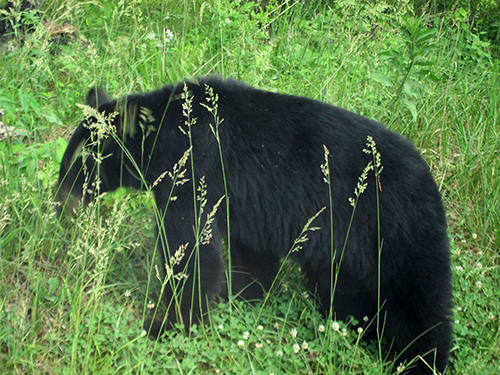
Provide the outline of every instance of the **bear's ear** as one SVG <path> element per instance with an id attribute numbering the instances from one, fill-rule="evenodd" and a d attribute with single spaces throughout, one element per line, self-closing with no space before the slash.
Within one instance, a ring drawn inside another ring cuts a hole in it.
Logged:
<path id="1" fill-rule="evenodd" d="M 99 108 L 102 105 L 110 101 L 110 100 L 105 92 L 98 88 L 91 88 L 88 93 L 87 95 L 87 99 L 86 101 L 89 106 L 95 109 Z"/>

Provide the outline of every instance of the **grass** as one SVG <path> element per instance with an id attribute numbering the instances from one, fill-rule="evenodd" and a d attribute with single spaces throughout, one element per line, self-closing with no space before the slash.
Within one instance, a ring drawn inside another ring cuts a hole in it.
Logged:
<path id="1" fill-rule="evenodd" d="M 382 3 L 340 1 L 328 6 L 319 2 L 289 1 L 261 12 L 247 2 L 230 5 L 218 0 L 204 2 L 139 0 L 98 3 L 54 0 L 44 3 L 45 18 L 58 25 L 68 21 L 79 30 L 66 44 L 57 45 L 55 36 L 41 22 L 34 33 L 2 44 L 0 58 L 0 106 L 6 113 L 0 120 L 27 136 L 0 143 L 0 368 L 2 373 L 199 373 L 313 374 L 336 373 L 383 374 L 387 369 L 374 350 L 359 342 L 359 334 L 342 323 L 333 326 L 317 310 L 295 265 L 286 264 L 271 297 L 261 306 L 232 301 L 212 304 L 208 324 L 194 328 L 186 335 L 172 333 L 160 344 L 142 337 L 142 323 L 161 293 L 154 273 L 155 260 L 151 197 L 124 190 L 107 196 L 79 217 L 60 222 L 55 219 L 51 197 L 66 139 L 83 115 L 78 107 L 90 86 L 100 85 L 116 96 L 133 91 L 146 91 L 187 76 L 216 73 L 235 78 L 261 88 L 319 99 L 382 121 L 414 142 L 430 165 L 443 194 L 448 216 L 454 276 L 455 314 L 455 342 L 448 374 L 494 374 L 500 365 L 499 291 L 500 193 L 499 62 L 488 43 L 479 38 L 461 11 L 418 20 L 406 9 L 386 11 Z"/>

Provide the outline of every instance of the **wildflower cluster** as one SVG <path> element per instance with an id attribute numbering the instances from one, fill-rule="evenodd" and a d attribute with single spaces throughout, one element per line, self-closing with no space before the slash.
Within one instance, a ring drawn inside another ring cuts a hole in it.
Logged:
<path id="1" fill-rule="evenodd" d="M 182 110 L 183 115 L 186 119 L 184 125 L 186 126 L 187 130 L 179 126 L 179 128 L 183 134 L 190 137 L 191 127 L 195 125 L 198 119 L 190 117 L 193 110 L 193 94 L 189 91 L 186 83 L 184 83 L 183 90 L 181 97 L 182 101 L 183 99 Z"/>
<path id="2" fill-rule="evenodd" d="M 144 36 L 147 43 L 151 43 L 156 46 L 156 47 L 161 48 L 172 42 L 174 39 L 174 34 L 171 30 L 167 29 L 165 29 L 163 34 L 163 38 L 161 38 L 154 33 L 150 32 Z M 142 46 L 147 49 L 147 44 L 143 42 Z"/>
<path id="3" fill-rule="evenodd" d="M 77 104 L 82 110 L 83 115 L 87 120 L 84 124 L 90 131 L 91 135 L 91 141 L 87 144 L 91 146 L 98 145 L 102 141 L 109 138 L 111 136 L 116 133 L 116 129 L 113 124 L 114 120 L 118 113 L 114 112 L 109 114 L 105 114 L 104 112 L 100 112 L 97 110 L 87 105 Z M 93 121 L 88 121 L 91 119 Z"/>
<path id="4" fill-rule="evenodd" d="M 325 207 L 324 207 L 318 211 L 315 215 L 308 220 L 297 239 L 295 239 L 290 252 L 296 252 L 302 249 L 302 245 L 301 244 L 306 242 L 308 241 L 307 232 L 310 231 L 315 231 L 321 229 L 318 227 L 311 227 L 312 222 L 327 208 Z"/>
<path id="5" fill-rule="evenodd" d="M 198 238 L 198 242 L 200 245 L 204 245 L 208 244 L 212 236 L 212 224 L 215 220 L 215 216 L 220 205 L 225 196 L 222 196 L 218 201 L 213 207 L 211 212 L 207 214 L 207 218 L 199 234 Z M 198 193 L 196 198 L 199 202 L 199 214 L 201 218 L 207 203 L 206 195 L 207 193 L 207 188 L 205 182 L 205 177 L 203 176 L 200 180 L 198 188 Z"/>
<path id="6" fill-rule="evenodd" d="M 382 192 L 382 187 L 380 179 L 380 174 L 384 168 L 381 164 L 381 158 L 380 154 L 377 150 L 375 142 L 371 136 L 367 136 L 367 148 L 363 149 L 363 152 L 367 154 L 372 154 L 373 160 L 368 163 L 360 176 L 356 187 L 354 191 L 355 198 L 350 197 L 349 200 L 351 206 L 355 207 L 360 195 L 366 190 L 368 183 L 366 182 L 369 171 L 373 170 L 377 179 L 378 187 Z"/>
<path id="7" fill-rule="evenodd" d="M 124 197 L 121 201 L 115 201 L 111 210 L 105 218 L 101 218 L 100 212 L 98 208 L 102 203 L 102 199 L 106 194 L 102 194 L 85 209 L 80 211 L 78 216 L 72 218 L 73 224 L 77 229 L 79 236 L 77 239 L 76 246 L 72 246 L 68 253 L 75 261 L 84 265 L 90 256 L 93 263 L 92 271 L 94 292 L 99 295 L 102 291 L 102 286 L 107 271 L 109 267 L 110 252 L 120 252 L 124 250 L 131 250 L 141 245 L 135 242 L 129 242 L 124 239 L 120 231 L 122 225 L 126 217 L 125 212 L 129 203 L 129 196 Z"/>
<path id="8" fill-rule="evenodd" d="M 218 143 L 220 144 L 219 132 L 218 131 L 219 125 L 224 121 L 218 115 L 218 103 L 219 97 L 217 93 L 214 93 L 213 88 L 207 85 L 205 86 L 206 100 L 208 104 L 200 103 L 203 107 L 205 107 L 209 113 L 211 113 L 214 118 L 215 123 L 215 127 L 210 122 L 210 127 Z"/>
<path id="9" fill-rule="evenodd" d="M 182 185 L 190 179 L 185 178 L 186 170 L 184 167 L 189 157 L 191 152 L 191 148 L 189 148 L 183 155 L 179 161 L 174 165 L 172 172 L 168 171 L 163 172 L 154 182 L 151 186 L 152 189 L 159 184 L 167 174 L 172 181 L 174 186 L 178 186 Z M 174 200 L 173 196 L 170 200 Z"/>
<path id="10" fill-rule="evenodd" d="M 329 160 L 329 156 L 330 152 L 326 146 L 324 145 L 323 144 L 324 151 L 325 163 L 320 166 L 322 171 L 324 175 L 324 182 L 330 185 L 330 175 Z"/>
<path id="11" fill-rule="evenodd" d="M 180 245 L 177 251 L 168 259 L 168 263 L 165 264 L 166 276 L 167 280 L 173 277 L 177 280 L 183 279 L 187 277 L 187 274 L 182 272 L 174 275 L 174 267 L 180 264 L 185 254 L 185 251 L 189 243 L 185 243 L 187 244 Z M 158 269 L 156 269 L 157 278 L 160 280 Z"/>

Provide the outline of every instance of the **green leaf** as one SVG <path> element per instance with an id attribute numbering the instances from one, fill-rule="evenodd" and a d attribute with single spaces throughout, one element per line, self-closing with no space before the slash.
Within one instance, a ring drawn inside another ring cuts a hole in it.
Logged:
<path id="1" fill-rule="evenodd" d="M 42 115 L 48 123 L 54 124 L 60 126 L 62 125 L 62 121 L 56 116 L 44 113 Z"/>
<path id="2" fill-rule="evenodd" d="M 387 60 L 396 59 L 400 57 L 400 54 L 397 52 L 393 50 L 390 50 L 386 51 L 382 51 L 378 53 L 379 58 L 382 60 L 387 61 Z"/>
<path id="3" fill-rule="evenodd" d="M 435 30 L 433 29 L 429 29 L 418 34 L 415 40 L 415 43 L 418 44 L 424 43 L 429 41 L 430 40 L 431 40 L 435 33 Z"/>
<path id="4" fill-rule="evenodd" d="M 393 87 L 393 83 L 391 79 L 387 76 L 377 73 L 371 73 L 371 78 L 375 81 L 387 87 Z"/>
<path id="5" fill-rule="evenodd" d="M 36 113 L 38 113 L 40 105 L 39 104 L 36 100 L 32 93 L 29 92 L 19 93 L 19 98 L 21 106 L 23 110 L 28 112 L 28 111 L 32 110 Z"/>
<path id="6" fill-rule="evenodd" d="M 394 59 L 390 61 L 390 64 L 396 68 L 402 75 L 406 74 L 406 68 L 402 66 L 400 62 L 398 60 Z"/>
<path id="7" fill-rule="evenodd" d="M 2 95 L 0 95 L 0 108 L 6 109 L 4 110 L 7 112 L 13 112 L 14 110 L 13 104 L 14 102 L 7 97 Z"/>
<path id="8" fill-rule="evenodd" d="M 435 65 L 435 62 L 431 61 L 425 61 L 419 60 L 414 63 L 414 65 L 423 66 L 431 66 Z"/>
<path id="9" fill-rule="evenodd" d="M 49 295 L 53 294 L 56 289 L 57 289 L 59 285 L 59 281 L 58 278 L 49 278 L 48 283 L 49 284 L 48 295 Z"/>
<path id="10" fill-rule="evenodd" d="M 417 119 L 418 113 L 414 102 L 410 101 L 405 98 L 403 98 L 403 100 L 407 107 L 410 111 L 412 115 L 413 121 L 416 121 Z"/>

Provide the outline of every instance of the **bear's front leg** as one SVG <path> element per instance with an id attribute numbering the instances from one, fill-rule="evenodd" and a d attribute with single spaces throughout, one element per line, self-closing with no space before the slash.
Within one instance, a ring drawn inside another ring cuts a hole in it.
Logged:
<path id="1" fill-rule="evenodd" d="M 211 223 L 211 236 L 207 237 L 200 234 L 206 223 L 201 222 L 199 233 L 195 235 L 194 216 L 168 209 L 171 211 L 166 214 L 162 226 L 158 228 L 158 235 L 163 264 L 165 268 L 165 287 L 162 298 L 166 300 L 167 310 L 164 315 L 157 315 L 154 320 L 145 322 L 145 328 L 148 332 L 150 337 L 155 338 L 159 337 L 163 331 L 173 328 L 174 324 L 181 323 L 186 330 L 193 324 L 200 322 L 209 302 L 220 292 L 223 278 L 223 263 L 221 254 L 220 237 L 216 222 Z"/>

